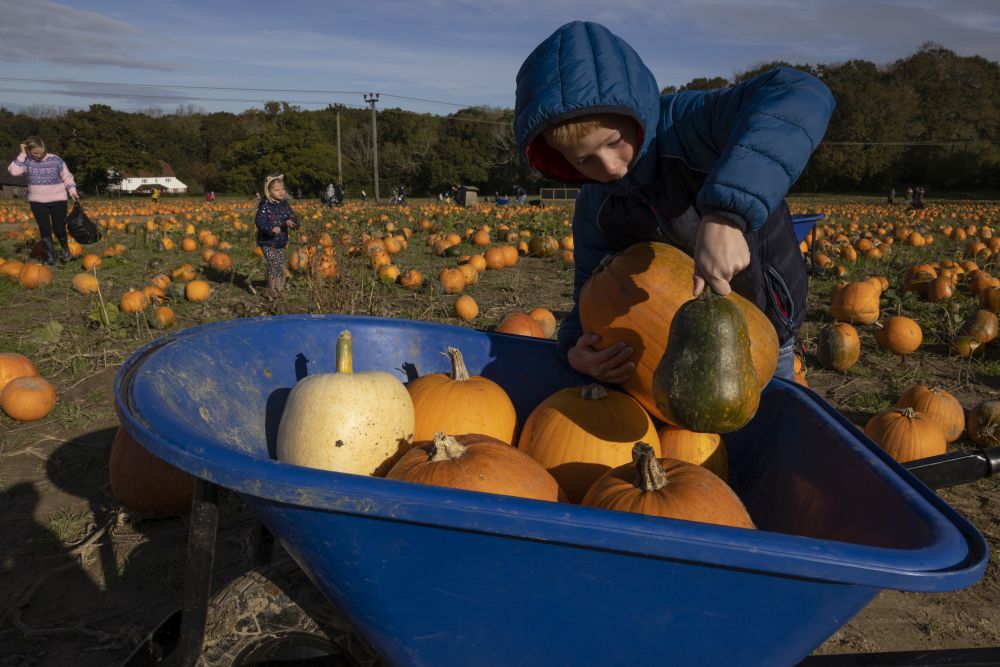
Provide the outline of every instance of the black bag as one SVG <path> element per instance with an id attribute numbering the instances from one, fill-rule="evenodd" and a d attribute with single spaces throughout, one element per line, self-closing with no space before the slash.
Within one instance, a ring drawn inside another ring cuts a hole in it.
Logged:
<path id="1" fill-rule="evenodd" d="M 79 243 L 85 245 L 94 243 L 100 240 L 102 236 L 100 231 L 96 224 L 92 222 L 83 210 L 83 206 L 76 202 L 66 221 L 67 228 L 70 235 Z"/>

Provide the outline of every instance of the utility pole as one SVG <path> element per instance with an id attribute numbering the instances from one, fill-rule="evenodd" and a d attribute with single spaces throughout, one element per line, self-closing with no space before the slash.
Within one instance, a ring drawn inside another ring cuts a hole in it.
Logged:
<path id="1" fill-rule="evenodd" d="M 372 121 L 372 136 L 373 158 L 374 180 L 374 193 L 375 201 L 379 202 L 380 197 L 379 192 L 378 157 L 377 136 L 376 104 L 379 97 L 379 93 L 369 93 L 364 96 L 365 101 L 371 105 Z"/>
<path id="2" fill-rule="evenodd" d="M 337 148 L 338 178 L 338 184 L 343 186 L 341 158 L 341 142 L 340 119 L 340 109 L 338 106 L 336 114 L 336 126 Z"/>

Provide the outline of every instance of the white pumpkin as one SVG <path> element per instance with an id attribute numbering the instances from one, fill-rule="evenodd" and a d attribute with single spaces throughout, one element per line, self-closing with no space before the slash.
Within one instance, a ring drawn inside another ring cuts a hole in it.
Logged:
<path id="1" fill-rule="evenodd" d="M 277 459 L 291 464 L 361 475 L 384 474 L 400 455 L 408 449 L 413 437 L 414 425 L 414 408 L 409 394 L 402 382 L 389 373 L 381 371 L 353 372 L 350 332 L 344 330 L 337 342 L 337 372 L 308 376 L 299 381 L 290 392 L 277 432 Z"/>

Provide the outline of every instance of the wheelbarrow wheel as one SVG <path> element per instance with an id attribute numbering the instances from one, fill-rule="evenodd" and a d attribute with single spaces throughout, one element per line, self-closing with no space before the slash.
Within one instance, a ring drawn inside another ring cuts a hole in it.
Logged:
<path id="1" fill-rule="evenodd" d="M 293 560 L 285 560 L 260 567 L 234 580 L 212 598 L 209 605 L 203 650 L 197 664 L 201 667 L 224 667 L 260 664 L 286 664 L 280 661 L 304 660 L 303 664 L 343 667 L 381 667 L 386 664 L 353 629 L 347 620 L 321 593 Z"/>

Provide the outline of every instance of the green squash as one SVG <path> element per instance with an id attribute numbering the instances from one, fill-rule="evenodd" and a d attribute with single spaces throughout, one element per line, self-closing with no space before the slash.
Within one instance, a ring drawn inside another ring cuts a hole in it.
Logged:
<path id="1" fill-rule="evenodd" d="M 715 294 L 707 287 L 701 296 L 682 305 L 671 322 L 667 345 L 653 376 L 653 396 L 657 407 L 669 422 L 691 431 L 706 433 L 727 433 L 741 428 L 754 416 L 759 403 L 760 391 L 751 353 L 750 335 L 742 312 L 733 301 Z"/>

